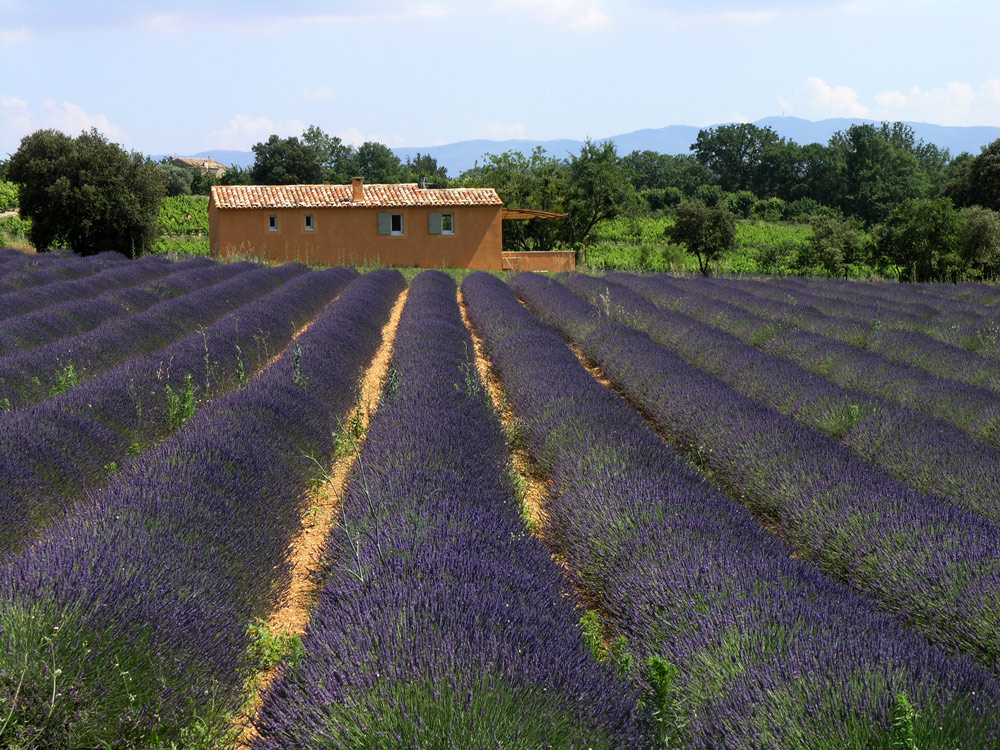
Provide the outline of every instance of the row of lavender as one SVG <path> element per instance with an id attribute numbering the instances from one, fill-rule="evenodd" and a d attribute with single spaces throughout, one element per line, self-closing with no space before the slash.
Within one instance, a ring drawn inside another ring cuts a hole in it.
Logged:
<path id="1" fill-rule="evenodd" d="M 42 303 L 20 314 L 12 313 L 13 304 L 5 304 L 4 309 L 12 315 L 3 319 L 0 329 L 0 358 L 48 344 L 68 336 L 81 335 L 114 318 L 138 313 L 162 301 L 188 293 L 211 283 L 213 277 L 220 280 L 226 276 L 210 263 L 206 266 L 202 259 L 177 263 L 136 261 L 124 267 L 111 269 L 77 281 L 50 284 L 30 291 L 49 292 Z M 8 302 L 0 297 L 0 303 Z"/>
<path id="2" fill-rule="evenodd" d="M 189 331 L 164 349 L 145 356 L 131 357 L 120 365 L 67 392 L 0 419 L 0 516 L 5 520 L 0 530 L 0 552 L 9 553 L 36 537 L 52 516 L 62 511 L 84 491 L 107 482 L 127 462 L 170 434 L 192 415 L 197 406 L 242 385 L 287 345 L 299 328 L 310 321 L 358 274 L 343 268 L 306 272 L 300 267 L 287 267 L 283 270 L 243 272 L 229 282 L 175 299 L 197 313 L 199 301 L 220 287 L 228 287 L 229 313 L 205 329 Z M 252 281 L 257 273 L 265 274 L 267 286 L 280 285 L 273 291 L 260 297 L 261 285 Z"/>
<path id="3" fill-rule="evenodd" d="M 808 309 L 802 320 L 808 326 L 817 325 L 816 331 L 873 349 L 888 357 L 974 384 L 988 384 L 989 380 L 977 381 L 976 365 L 986 361 L 994 363 L 1000 356 L 1000 343 L 997 335 L 1000 330 L 1000 305 L 986 305 L 947 298 L 935 298 L 928 304 L 929 295 L 917 295 L 898 285 L 828 282 L 800 279 L 788 279 L 762 283 L 717 282 L 738 287 L 745 292 Z M 950 365 L 945 354 L 959 352 L 959 362 Z"/>
<path id="4" fill-rule="evenodd" d="M 766 520 L 803 556 L 834 576 L 866 592 L 884 608 L 948 649 L 972 654 L 993 668 L 1000 662 L 1000 632 L 995 628 L 1000 611 L 1000 529 L 977 515 L 901 485 L 861 461 L 835 441 L 742 394 L 645 337 L 642 356 L 616 346 L 616 334 L 603 339 L 594 307 L 587 317 L 579 307 L 571 316 L 555 303 L 571 294 L 563 286 L 537 277 L 520 276 L 512 282 L 537 313 L 557 325 L 608 371 L 607 375 L 650 415 L 678 447 L 699 463 L 736 498 Z M 594 300 L 613 316 L 636 321 L 643 300 L 629 290 L 582 275 L 569 281 L 570 288 Z M 721 359 L 726 359 L 734 370 L 759 371 L 758 363 L 713 341 L 700 342 Z M 640 319 L 657 342 L 660 331 L 668 331 L 672 320 L 649 314 Z M 771 386 L 794 400 L 797 383 L 774 378 Z"/>
<path id="5" fill-rule="evenodd" d="M 114 318 L 81 335 L 59 339 L 49 344 L 0 359 L 0 402 L 7 411 L 14 411 L 29 404 L 46 399 L 70 386 L 81 383 L 133 357 L 154 352 L 200 326 L 207 325 L 237 307 L 272 291 L 290 279 L 309 271 L 304 265 L 290 264 L 276 268 L 265 268 L 249 263 L 215 266 L 202 272 L 214 283 L 185 295 L 162 301 L 137 314 Z"/>
<path id="6" fill-rule="evenodd" d="M 326 582 L 305 638 L 305 657 L 268 692 L 262 713 L 260 747 L 397 748 L 407 747 L 462 748 L 611 748 L 652 746 L 635 709 L 637 694 L 620 682 L 611 668 L 597 664 L 582 640 L 560 570 L 522 524 L 502 430 L 474 366 L 472 341 L 460 317 L 454 282 L 441 272 L 426 271 L 413 281 L 395 340 L 389 379 L 351 477 L 339 525 L 325 547 Z"/>
<path id="7" fill-rule="evenodd" d="M 765 352 L 718 328 L 666 307 L 672 298 L 662 281 L 615 274 L 628 288 L 607 278 L 601 281 L 578 278 L 567 282 L 621 322 L 644 330 L 658 343 L 742 393 L 754 397 L 783 414 L 841 440 L 856 455 L 901 482 L 975 512 L 996 523 L 1000 521 L 1000 476 L 994 469 L 1000 459 L 1000 450 L 979 442 L 948 423 L 942 423 L 870 394 L 840 386 L 787 360 Z M 766 332 L 771 323 L 756 324 L 748 318 L 741 336 L 753 341 L 755 324 Z M 698 303 L 709 320 L 712 301 Z M 658 308 L 652 301 L 661 302 L 665 308 Z"/>
<path id="8" fill-rule="evenodd" d="M 890 331 L 871 336 L 881 349 L 910 354 L 916 359 L 926 354 L 924 369 L 904 363 L 873 350 L 859 347 L 852 343 L 796 326 L 800 313 L 796 307 L 746 298 L 744 287 L 705 281 L 691 281 L 659 277 L 646 282 L 645 289 L 658 289 L 653 301 L 671 309 L 678 310 L 735 335 L 743 340 L 843 386 L 866 392 L 953 424 L 977 439 L 1000 447 L 1000 393 L 971 384 L 973 380 L 994 387 L 1000 386 L 1000 363 L 960 350 L 954 355 L 947 350 L 956 348 L 932 340 L 937 346 L 912 340 L 917 334 L 905 335 Z M 933 365 L 932 358 L 944 363 L 939 373 L 927 372 Z M 608 278 L 630 280 L 636 277 L 613 274 Z M 959 380 L 947 378 L 949 373 L 961 375 Z"/>
<path id="9" fill-rule="evenodd" d="M 81 278 L 115 266 L 123 266 L 132 262 L 124 256 L 115 252 L 103 252 L 90 257 L 66 256 L 61 254 L 51 253 L 36 255 L 22 255 L 18 258 L 11 259 L 0 268 L 0 295 L 11 293 L 59 281 Z"/>
<path id="10" fill-rule="evenodd" d="M 566 559 L 580 587 L 595 600 L 611 636 L 624 636 L 637 667 L 633 675 L 651 692 L 665 741 L 710 748 L 888 746 L 907 695 L 922 711 L 913 729 L 921 747 L 984 746 L 996 741 L 1000 723 L 992 711 L 1000 694 L 995 679 L 967 659 L 949 657 L 908 632 L 859 594 L 819 573 L 811 564 L 789 558 L 789 550 L 766 531 L 750 513 L 701 480 L 643 422 L 635 411 L 586 372 L 557 333 L 524 310 L 510 290 L 493 277 L 475 274 L 462 284 L 472 323 L 483 339 L 515 413 L 523 420 L 532 457 L 553 480 L 546 533 Z M 635 383 L 650 375 L 639 365 L 644 351 L 658 349 L 629 329 L 598 319 L 597 312 L 564 289 L 539 277 L 519 275 L 511 283 L 533 310 L 571 330 L 591 329 L 591 337 L 612 345 Z"/>
<path id="11" fill-rule="evenodd" d="M 0 294 L 0 320 L 7 320 L 11 317 L 39 311 L 51 305 L 93 297 L 104 292 L 139 282 L 131 280 L 138 274 L 145 275 L 152 274 L 149 278 L 171 273 L 178 267 L 192 268 L 212 266 L 213 262 L 205 258 L 190 259 L 182 264 L 173 263 L 157 257 L 149 257 L 136 261 L 113 265 L 81 278 L 62 281 L 52 281 L 43 285 Z"/>
<path id="12" fill-rule="evenodd" d="M 996 391 L 1000 388 L 997 360 L 934 337 L 920 329 L 894 326 L 888 318 L 902 313 L 886 299 L 879 305 L 872 304 L 859 297 L 852 299 L 820 296 L 780 282 L 776 283 L 712 279 L 699 284 L 700 289 L 716 299 L 722 299 L 757 316 L 783 324 L 775 327 L 775 335 L 781 335 L 783 326 L 801 329 L 865 349 L 893 361 L 921 369 L 937 377 L 955 380 Z M 946 331 L 954 331 L 956 315 L 943 319 L 938 314 L 931 318 Z M 913 324 L 926 329 L 926 323 Z"/>
<path id="13" fill-rule="evenodd" d="M 256 618 L 268 616 L 288 579 L 287 548 L 298 529 L 308 486 L 315 476 L 313 459 L 325 461 L 333 451 L 333 434 L 354 400 L 359 376 L 379 345 L 381 327 L 405 282 L 397 271 L 375 271 L 352 283 L 299 339 L 299 345 L 236 393 L 217 399 L 80 510 L 0 570 L 0 702 L 6 714 L 0 728 L 0 744 L 29 747 L 93 747 L 188 746 L 224 730 L 242 699 L 243 682 L 251 670 L 248 630 Z"/>

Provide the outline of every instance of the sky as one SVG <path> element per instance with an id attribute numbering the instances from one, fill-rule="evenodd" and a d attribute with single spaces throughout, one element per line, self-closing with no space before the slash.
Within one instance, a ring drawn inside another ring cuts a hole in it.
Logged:
<path id="1" fill-rule="evenodd" d="M 148 154 L 190 154 L 213 149 L 247 150 L 270 135 L 297 136 L 311 123 L 355 146 L 372 139 L 391 146 L 432 146 L 472 139 L 598 139 L 646 128 L 753 120 L 783 114 L 812 120 L 841 117 L 927 122 L 942 125 L 1000 125 L 1000 2 L 993 0 L 493 0 L 228 0 L 112 1 L 0 0 L 0 159 L 16 150 L 23 136 L 45 127 L 75 135 L 94 126 L 116 144 Z"/>

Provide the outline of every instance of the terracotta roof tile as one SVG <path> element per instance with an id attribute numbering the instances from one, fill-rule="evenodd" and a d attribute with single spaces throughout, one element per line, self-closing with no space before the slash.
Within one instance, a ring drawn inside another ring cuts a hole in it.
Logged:
<path id="1" fill-rule="evenodd" d="M 402 184 L 363 184 L 363 201 L 353 201 L 353 185 L 298 185 L 276 186 L 262 185 L 240 186 L 212 186 L 211 191 L 214 205 L 220 209 L 329 208 L 432 206 L 503 206 L 502 201 L 493 188 L 424 189 L 413 183 Z"/>

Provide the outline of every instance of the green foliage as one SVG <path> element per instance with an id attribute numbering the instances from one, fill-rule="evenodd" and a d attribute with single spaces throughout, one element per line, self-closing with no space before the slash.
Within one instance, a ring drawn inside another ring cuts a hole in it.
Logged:
<path id="1" fill-rule="evenodd" d="M 529 157 L 513 150 L 497 155 L 487 154 L 483 165 L 478 164 L 458 178 L 462 186 L 493 187 L 507 206 L 563 213 L 568 189 L 568 177 L 563 163 L 546 155 L 545 150 L 538 146 Z M 505 249 L 519 251 L 535 250 L 548 251 L 555 249 L 561 239 L 559 221 L 533 219 L 525 221 L 503 221 L 503 244 Z"/>
<path id="2" fill-rule="evenodd" d="M 112 249 L 134 258 L 149 251 L 157 237 L 156 221 L 164 190 L 163 178 L 156 166 L 135 152 L 128 153 L 93 129 L 74 139 L 53 130 L 40 130 L 22 139 L 19 149 L 10 159 L 9 179 L 19 184 L 19 208 L 21 216 L 32 220 L 29 238 L 37 250 L 44 251 L 64 243 L 76 253 L 86 255 Z"/>
<path id="3" fill-rule="evenodd" d="M 761 128 L 749 123 L 740 123 L 714 127 L 699 131 L 696 142 L 690 146 L 697 159 L 713 174 L 724 192 L 733 192 L 753 189 L 759 181 L 758 172 L 765 149 L 783 142 L 770 127 Z"/>
<path id="4" fill-rule="evenodd" d="M 202 196 L 176 196 L 165 198 L 159 210 L 158 227 L 161 234 L 175 235 L 180 234 L 207 234 L 209 230 L 208 211 L 208 199 Z"/>
<path id="5" fill-rule="evenodd" d="M 307 143 L 300 141 L 298 137 L 281 138 L 272 134 L 266 142 L 258 142 L 252 148 L 256 159 L 250 170 L 250 177 L 255 184 L 272 185 L 307 184 L 316 184 L 322 182 L 323 170 L 318 152 Z"/>
<path id="6" fill-rule="evenodd" d="M 703 275 L 709 275 L 711 263 L 723 254 L 732 250 L 736 242 L 737 223 L 735 217 L 725 207 L 709 207 L 697 199 L 680 204 L 675 213 L 675 225 L 666 230 L 666 234 L 671 241 L 685 246 L 698 259 L 699 269 Z"/>
<path id="7" fill-rule="evenodd" d="M 288 664 L 292 669 L 296 668 L 305 655 L 305 651 L 300 635 L 282 632 L 273 632 L 264 620 L 257 618 L 248 628 L 248 633 L 251 637 L 250 656 L 259 670 L 268 670 L 283 664 Z"/>
<path id="8" fill-rule="evenodd" d="M 64 393 L 79 384 L 79 377 L 72 363 L 68 363 L 57 373 L 56 382 L 52 389 L 52 395 L 58 395 Z"/>
<path id="9" fill-rule="evenodd" d="M 953 277 L 962 266 L 959 254 L 962 218 L 949 198 L 934 199 L 909 199 L 896 206 L 877 233 L 878 262 L 881 268 L 894 270 L 900 280 L 919 282 Z"/>
<path id="10" fill-rule="evenodd" d="M 1000 212 L 1000 138 L 984 147 L 978 156 L 963 160 L 953 176 L 943 187 L 942 191 L 945 196 L 951 197 L 956 205 L 963 207 L 977 205 Z"/>
<path id="11" fill-rule="evenodd" d="M 152 254 L 163 255 L 193 255 L 208 256 L 210 252 L 209 237 L 185 236 L 179 237 L 162 237 L 156 240 L 151 250 Z"/>
<path id="12" fill-rule="evenodd" d="M 648 150 L 632 152 L 622 158 L 622 165 L 630 173 L 630 177 L 635 188 L 640 191 L 666 191 L 672 189 L 680 192 L 681 196 L 674 204 L 679 203 L 683 196 L 692 197 L 699 186 L 712 183 L 714 179 L 709 170 L 692 155 L 680 155 L 662 154 Z"/>
<path id="13" fill-rule="evenodd" d="M 1000 273 L 1000 215 L 997 211 L 979 206 L 972 206 L 961 209 L 962 225 L 960 236 L 959 255 L 963 274 L 970 274 L 976 277 L 996 278 Z"/>
<path id="14" fill-rule="evenodd" d="M 915 722 L 919 715 L 904 692 L 895 696 L 891 714 L 891 724 L 890 747 L 894 750 L 917 750 L 918 746 Z"/>
<path id="15" fill-rule="evenodd" d="M 663 656 L 653 656 L 646 660 L 645 678 L 650 687 L 647 700 L 653 717 L 659 728 L 659 734 L 665 747 L 677 747 L 687 723 L 683 713 L 678 685 L 679 669 Z"/>
<path id="16" fill-rule="evenodd" d="M 400 183 L 403 177 L 403 167 L 399 158 L 385 145 L 377 142 L 367 141 L 358 148 L 355 158 L 356 162 L 357 174 L 363 177 L 366 182 L 377 183 Z"/>
<path id="17" fill-rule="evenodd" d="M 614 218 L 632 208 L 636 200 L 634 189 L 617 155 L 616 147 L 612 141 L 595 143 L 587 139 L 579 155 L 571 156 L 566 167 L 568 184 L 564 209 L 570 214 L 562 228 L 569 243 L 576 246 L 585 244 L 598 221 Z"/>
<path id="18" fill-rule="evenodd" d="M 899 122 L 891 123 L 882 122 L 878 127 L 872 124 L 854 125 L 835 135 L 831 142 L 844 151 L 844 193 L 841 204 L 846 213 L 859 217 L 867 226 L 886 220 L 895 205 L 907 200 L 929 195 L 930 181 L 921 164 L 920 154 L 925 145 L 916 141 L 912 128 Z"/>
<path id="19" fill-rule="evenodd" d="M 31 223 L 30 219 L 24 219 L 17 216 L 11 216 L 0 219 L 0 233 L 15 239 L 26 239 L 30 237 L 31 229 Z"/>
<path id="20" fill-rule="evenodd" d="M 628 676 L 634 665 L 634 658 L 628 650 L 628 641 L 624 636 L 620 636 L 609 644 L 605 642 L 599 618 L 596 612 L 589 609 L 581 618 L 579 622 L 583 639 L 596 660 L 601 663 L 611 663 L 622 677 Z"/>
<path id="21" fill-rule="evenodd" d="M 176 391 L 168 384 L 165 389 L 167 400 L 168 422 L 172 430 L 180 429 L 189 419 L 193 417 L 197 409 L 197 401 L 196 392 L 198 387 L 193 382 L 192 374 L 188 373 L 185 377 L 183 389 Z"/>
<path id="22" fill-rule="evenodd" d="M 18 205 L 18 187 L 15 183 L 2 180 L 0 183 L 0 212 L 4 212 L 16 209 Z"/>
<path id="23" fill-rule="evenodd" d="M 859 220 L 850 220 L 835 216 L 816 216 L 811 223 L 812 233 L 809 242 L 808 254 L 799 257 L 802 264 L 819 266 L 829 276 L 843 276 L 847 278 L 852 267 L 857 267 L 866 261 L 870 254 L 870 238 L 862 231 Z"/>
<path id="24" fill-rule="evenodd" d="M 196 170 L 169 163 L 159 163 L 157 166 L 162 174 L 165 183 L 166 193 L 167 197 L 182 196 L 189 196 L 192 192 L 192 184 Z"/>

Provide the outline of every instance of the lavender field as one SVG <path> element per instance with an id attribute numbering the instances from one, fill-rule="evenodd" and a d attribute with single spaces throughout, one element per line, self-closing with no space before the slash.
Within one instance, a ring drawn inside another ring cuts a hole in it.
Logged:
<path id="1" fill-rule="evenodd" d="M 991 748 L 1000 746 L 1000 288 L 979 284 L 949 286 L 635 276 L 465 275 L 369 271 L 154 258 L 27 256 L 0 249 L 0 748 L 95 748 Z"/>

